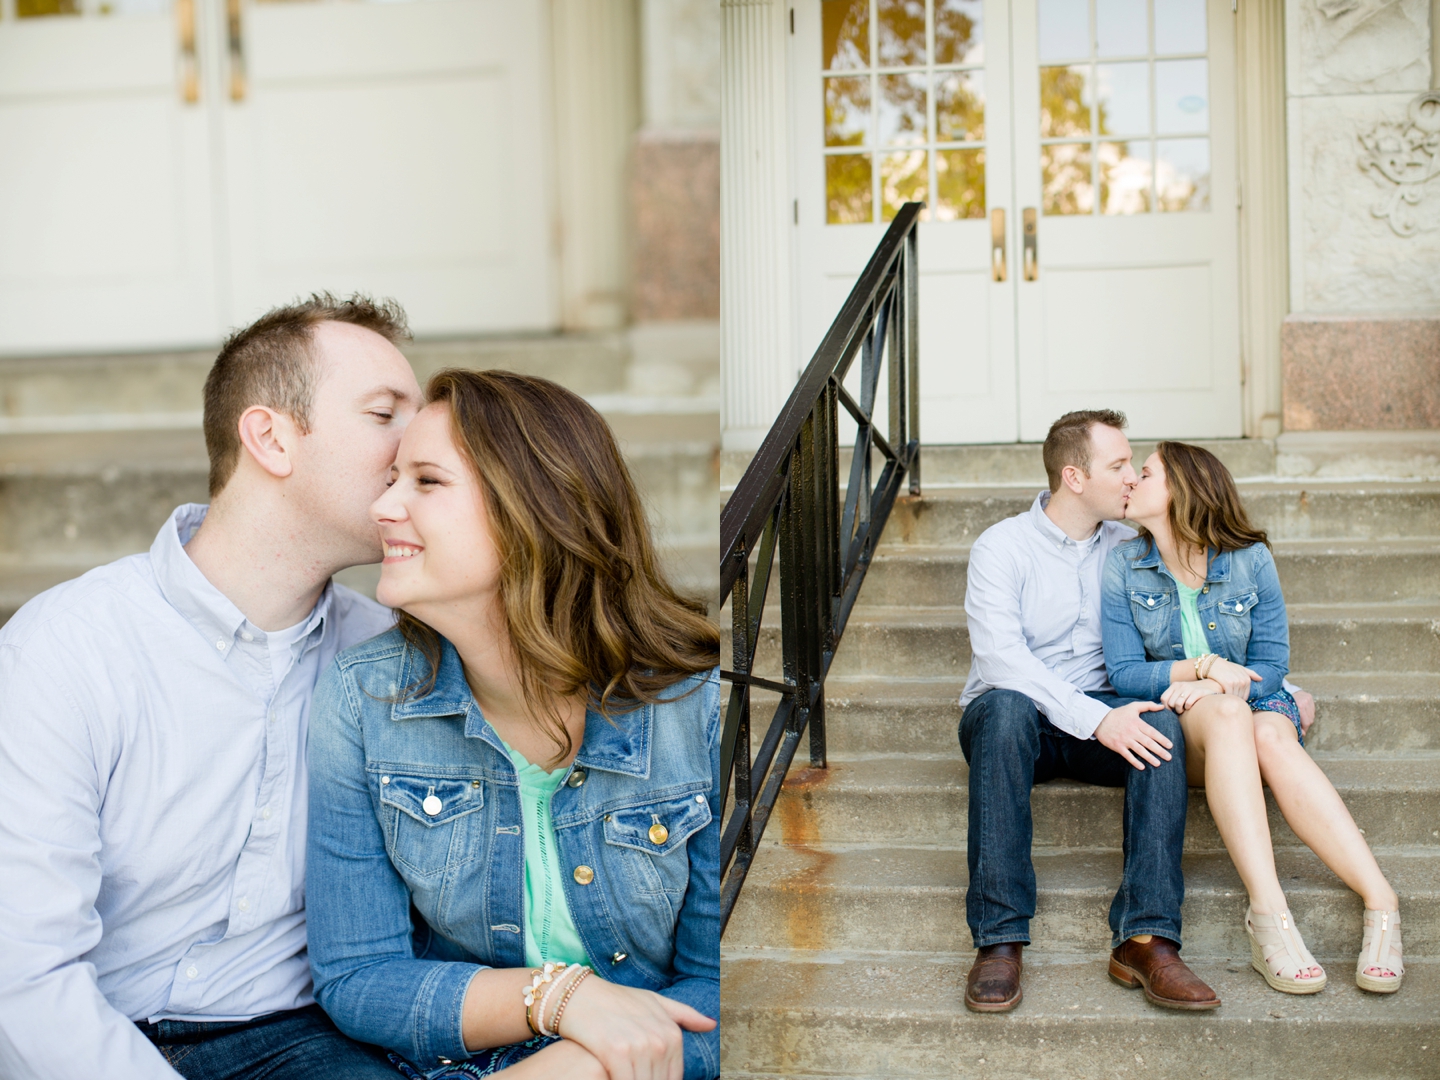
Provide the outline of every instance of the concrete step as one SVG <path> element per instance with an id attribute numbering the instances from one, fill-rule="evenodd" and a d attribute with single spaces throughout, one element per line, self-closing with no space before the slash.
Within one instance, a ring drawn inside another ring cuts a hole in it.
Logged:
<path id="1" fill-rule="evenodd" d="M 964 846 L 968 820 L 968 770 L 957 743 L 933 756 L 903 755 L 831 761 L 827 769 L 791 768 L 764 839 L 791 845 L 855 843 Z M 1440 754 L 1342 756 L 1316 753 L 1315 757 L 1376 849 L 1423 848 L 1440 857 Z M 1060 779 L 1037 785 L 1031 795 L 1035 847 L 1121 849 L 1123 790 Z M 1224 848 L 1201 789 L 1191 788 L 1185 842 L 1187 852 L 1219 852 Z M 1267 791 L 1270 829 L 1275 850 L 1302 848 Z"/>
<path id="2" fill-rule="evenodd" d="M 1427 673 L 1334 674 L 1297 671 L 1290 678 L 1317 698 L 1317 718 L 1305 740 L 1309 750 L 1360 753 L 1404 751 L 1440 751 L 1440 675 Z M 884 753 L 931 753 L 954 746 L 961 714 L 958 702 L 964 679 L 898 679 L 836 677 L 827 681 L 827 746 L 833 759 Z"/>
<path id="3" fill-rule="evenodd" d="M 1275 993 L 1249 966 L 1248 952 L 1225 961 L 1197 962 L 1195 969 L 1223 998 L 1219 1010 L 1196 1014 L 1157 1008 L 1106 977 L 1106 954 L 1097 951 L 1080 958 L 1027 949 L 1021 1006 L 1007 1015 L 972 1014 L 963 1005 L 964 978 L 973 953 L 922 958 L 832 952 L 811 958 L 722 956 L 722 1072 L 726 1076 L 922 1077 L 1059 1078 L 1074 1080 L 1183 1076 L 1221 1080 L 1267 1080 L 1301 1075 L 1319 1080 L 1412 1080 L 1440 1075 L 1440 964 L 1413 963 L 1398 994 L 1373 996 L 1357 989 L 1346 971 L 1336 967 L 1324 992 L 1303 997 Z"/>
<path id="4" fill-rule="evenodd" d="M 1395 600 L 1440 600 L 1440 537 L 1423 539 L 1353 540 L 1324 539 L 1276 541 L 1273 553 L 1287 603 L 1370 603 Z M 924 547 L 917 545 L 901 545 L 878 550 L 862 587 L 860 603 L 870 606 L 962 606 L 966 592 L 969 547 Z"/>
<path id="5" fill-rule="evenodd" d="M 965 903 L 968 874 L 964 848 L 908 847 L 878 843 L 864 846 L 766 847 L 750 873 L 725 933 L 726 949 L 865 950 L 918 954 L 949 953 L 970 945 Z M 1030 936 L 1036 945 L 1057 951 L 1084 952 L 1105 948 L 1109 940 L 1108 911 L 1122 878 L 1123 860 L 1118 852 L 1073 850 L 1034 852 L 1037 898 Z M 1309 949 L 1339 977 L 1352 970 L 1361 944 L 1363 902 L 1308 851 L 1278 854 L 1276 864 L 1289 903 Z M 1249 899 L 1227 853 L 1190 854 L 1184 858 L 1185 898 L 1181 916 L 1184 950 L 1187 957 L 1217 959 L 1249 955 L 1244 920 Z M 1378 860 L 1401 899 L 1406 958 L 1440 955 L 1440 858 L 1429 852 L 1383 853 Z"/>
<path id="6" fill-rule="evenodd" d="M 1395 604 L 1289 604 L 1291 662 L 1293 669 L 1336 672 L 1440 671 L 1440 604 L 1431 603 Z M 963 678 L 969 669 L 971 655 L 964 610 L 957 607 L 931 608 L 857 606 L 849 621 L 831 670 L 834 675 L 912 678 Z M 757 656 L 757 674 L 779 672 L 779 608 L 767 609 Z"/>

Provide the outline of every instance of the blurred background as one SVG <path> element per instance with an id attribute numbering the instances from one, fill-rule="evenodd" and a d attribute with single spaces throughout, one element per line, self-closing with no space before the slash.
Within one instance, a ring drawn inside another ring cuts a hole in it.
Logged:
<path id="1" fill-rule="evenodd" d="M 408 309 L 416 340 L 406 351 L 421 382 L 440 366 L 502 367 L 552 378 L 587 397 L 614 426 L 645 494 L 670 572 L 689 593 L 715 592 L 719 429 L 719 5 L 694 0 L 0 0 L 0 621 L 37 591 L 124 554 L 145 549 L 176 503 L 206 500 L 200 388 L 220 340 L 270 307 L 315 290 L 394 297 Z M 356 568 L 346 578 L 369 589 L 379 568 Z"/>

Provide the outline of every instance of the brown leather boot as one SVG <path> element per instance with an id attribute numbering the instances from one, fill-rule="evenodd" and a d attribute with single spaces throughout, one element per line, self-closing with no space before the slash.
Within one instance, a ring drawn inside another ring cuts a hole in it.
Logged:
<path id="1" fill-rule="evenodd" d="M 978 948 L 976 959 L 968 974 L 964 999 L 967 1008 L 979 1012 L 1006 1012 L 1017 1006 L 1021 1000 L 1022 943 L 1012 942 Z"/>
<path id="2" fill-rule="evenodd" d="M 1168 1008 L 1199 1011 L 1217 1008 L 1222 1002 L 1212 989 L 1190 970 L 1179 956 L 1179 948 L 1174 941 L 1153 935 L 1147 944 L 1128 939 L 1113 951 L 1109 963 L 1109 974 L 1116 981 L 1129 988 L 1140 986 L 1149 1002 Z"/>

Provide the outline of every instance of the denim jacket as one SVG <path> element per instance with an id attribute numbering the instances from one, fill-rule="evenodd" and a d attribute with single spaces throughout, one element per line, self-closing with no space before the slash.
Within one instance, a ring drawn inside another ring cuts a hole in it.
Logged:
<path id="1" fill-rule="evenodd" d="M 1179 596 L 1175 581 L 1149 538 L 1135 538 L 1117 547 L 1108 558 L 1102 585 L 1103 648 L 1109 679 L 1117 694 L 1156 702 L 1169 685 L 1172 662 L 1186 659 L 1182 638 Z M 1288 620 L 1273 556 L 1263 543 L 1213 556 L 1209 560 L 1206 583 L 1197 598 L 1197 609 L 1210 651 L 1259 673 L 1263 679 L 1250 685 L 1249 701 L 1278 692 L 1289 667 Z"/>
<path id="2" fill-rule="evenodd" d="M 394 1049 L 424 1068 L 469 1057 L 461 1034 L 462 1005 L 469 982 L 481 967 L 525 967 L 522 821 L 516 768 L 467 687 L 458 653 L 445 641 L 438 676 L 428 695 L 397 702 L 398 692 L 427 671 L 424 659 L 393 630 L 340 654 L 316 687 L 309 734 L 310 802 L 307 895 L 310 957 L 317 999 L 340 1029 L 355 1038 Z M 565 878 L 565 898 L 597 975 L 619 984 L 652 990 L 719 1019 L 719 681 L 715 670 L 666 690 L 666 701 L 607 719 L 591 710 L 580 750 L 551 803 Z M 684 1034 L 685 1078 L 711 1078 L 719 1075 L 719 1031 Z M 648 832 L 657 819 L 669 834 L 657 845 Z"/>

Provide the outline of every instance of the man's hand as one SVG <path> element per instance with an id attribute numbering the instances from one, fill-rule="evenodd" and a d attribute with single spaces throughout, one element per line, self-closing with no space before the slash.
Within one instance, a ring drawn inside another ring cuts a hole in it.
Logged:
<path id="1" fill-rule="evenodd" d="M 1222 687 L 1216 682 L 1208 678 L 1200 681 L 1185 681 L 1172 683 L 1161 696 L 1161 704 L 1181 715 L 1191 707 L 1202 697 L 1224 693 Z"/>
<path id="2" fill-rule="evenodd" d="M 1298 708 L 1301 718 L 1302 736 L 1306 735 L 1314 722 L 1316 713 L 1315 700 L 1309 692 L 1296 687 L 1292 694 Z"/>
<path id="3" fill-rule="evenodd" d="M 1224 693 L 1248 700 L 1251 683 L 1261 681 L 1262 676 L 1253 670 L 1225 659 L 1221 658 L 1214 661 L 1208 670 L 1207 679 L 1216 682 Z"/>
<path id="4" fill-rule="evenodd" d="M 1095 737 L 1105 746 L 1120 755 L 1135 768 L 1143 771 L 1144 766 L 1136 755 L 1158 768 L 1162 760 L 1171 761 L 1170 749 L 1174 746 L 1169 739 L 1140 718 L 1142 713 L 1161 710 L 1165 707 L 1155 702 L 1133 702 L 1108 712 L 1095 730 Z"/>

